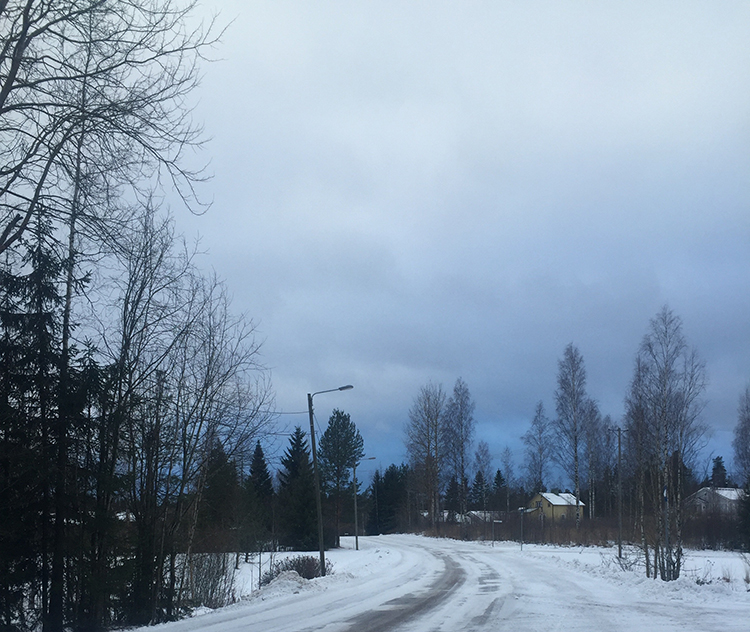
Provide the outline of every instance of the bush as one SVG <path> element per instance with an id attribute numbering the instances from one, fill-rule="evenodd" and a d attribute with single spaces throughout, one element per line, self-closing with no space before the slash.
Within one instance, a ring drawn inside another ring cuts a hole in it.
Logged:
<path id="1" fill-rule="evenodd" d="M 261 587 L 267 585 L 282 573 L 286 571 L 294 571 L 301 577 L 308 580 L 321 576 L 319 559 L 315 557 L 299 555 L 294 557 L 284 559 L 275 563 L 270 570 L 263 574 L 260 583 Z M 333 566 L 329 560 L 326 560 L 325 570 L 327 576 L 333 572 Z"/>
<path id="2" fill-rule="evenodd" d="M 188 587 L 188 600 L 193 605 L 202 605 L 213 609 L 225 606 L 236 601 L 235 588 L 235 574 L 233 554 L 223 553 L 201 553 L 194 554 L 187 559 Z"/>

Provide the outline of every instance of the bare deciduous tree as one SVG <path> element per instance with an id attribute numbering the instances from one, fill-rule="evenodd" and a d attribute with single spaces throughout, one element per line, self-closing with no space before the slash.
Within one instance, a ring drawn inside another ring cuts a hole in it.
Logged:
<path id="1" fill-rule="evenodd" d="M 695 459 L 705 428 L 699 418 L 704 404 L 701 399 L 705 386 L 705 367 L 695 351 L 689 349 L 682 332 L 682 322 L 666 305 L 651 321 L 638 353 L 635 372 L 629 396 L 626 401 L 631 443 L 636 442 L 635 448 L 642 487 L 640 491 L 641 515 L 645 515 L 645 502 L 649 499 L 653 507 L 661 507 L 656 513 L 656 522 L 652 537 L 653 567 L 648 557 L 648 531 L 643 531 L 647 573 L 651 570 L 665 581 L 677 579 L 680 575 L 682 564 L 682 532 L 683 522 L 682 505 L 685 470 Z"/>
<path id="2" fill-rule="evenodd" d="M 475 420 L 473 414 L 475 406 L 466 383 L 459 377 L 454 386 L 453 393 L 449 399 L 445 411 L 445 419 L 442 429 L 442 440 L 444 444 L 444 452 L 450 476 L 454 476 L 458 483 L 458 490 L 459 512 L 464 515 L 467 511 L 468 493 L 468 485 L 471 449 L 473 442 L 475 427 Z"/>
<path id="3" fill-rule="evenodd" d="M 127 184 L 136 198 L 162 181 L 179 192 L 188 203 L 196 203 L 193 185 L 200 174 L 184 166 L 185 148 L 199 143 L 200 129 L 189 121 L 186 97 L 197 82 L 197 61 L 213 40 L 213 24 L 191 26 L 194 2 L 179 4 L 173 0 L 147 0 L 135 3 L 124 0 L 85 0 L 74 3 L 57 0 L 8 0 L 0 5 L 0 187 L 0 253 L 21 238 L 35 212 L 41 208 L 45 213 L 67 212 L 58 203 L 69 182 L 68 164 L 70 155 L 84 154 L 92 176 L 113 190 Z"/>
<path id="4" fill-rule="evenodd" d="M 597 515 L 597 509 L 596 488 L 599 475 L 602 469 L 602 457 L 605 443 L 604 438 L 604 428 L 600 412 L 594 402 L 590 400 L 589 408 L 584 420 L 584 452 L 586 471 L 587 476 L 589 517 L 594 519 Z"/>
<path id="5" fill-rule="evenodd" d="M 484 479 L 487 484 L 491 484 L 492 478 L 492 467 L 491 465 L 492 459 L 488 443 L 484 440 L 480 440 L 477 445 L 474 458 L 474 468 L 475 472 L 481 472 Z"/>
<path id="6" fill-rule="evenodd" d="M 585 436 L 585 424 L 597 407 L 586 393 L 586 374 L 582 355 L 573 344 L 568 344 L 558 366 L 558 386 L 555 394 L 557 417 L 553 423 L 557 450 L 555 458 L 573 483 L 576 501 L 576 527 L 580 527 L 580 475 Z"/>
<path id="7" fill-rule="evenodd" d="M 501 455 L 502 472 L 505 478 L 506 494 L 506 516 L 510 511 L 510 502 L 511 490 L 516 484 L 516 478 L 514 472 L 513 454 L 509 446 L 506 445 Z"/>
<path id="8" fill-rule="evenodd" d="M 436 526 L 440 503 L 440 482 L 445 459 L 442 451 L 441 428 L 443 422 L 446 397 L 441 386 L 430 383 L 421 388 L 409 411 L 409 421 L 406 427 L 406 447 L 411 465 L 420 481 L 421 492 L 426 496 L 429 517 L 432 525 Z"/>
<path id="9" fill-rule="evenodd" d="M 750 386 L 747 386 L 740 398 L 738 409 L 738 420 L 734 432 L 734 436 L 732 444 L 734 452 L 734 463 L 735 475 L 742 486 L 750 484 Z"/>
<path id="10" fill-rule="evenodd" d="M 550 422 L 546 416 L 543 403 L 539 401 L 536 407 L 535 414 L 529 429 L 522 437 L 525 447 L 527 481 L 530 491 L 546 491 L 546 482 L 553 455 L 553 449 L 554 441 Z"/>

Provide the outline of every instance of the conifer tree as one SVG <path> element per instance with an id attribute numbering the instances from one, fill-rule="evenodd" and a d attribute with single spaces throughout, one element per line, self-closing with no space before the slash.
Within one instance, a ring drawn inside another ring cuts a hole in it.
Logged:
<path id="1" fill-rule="evenodd" d="M 243 548 L 247 553 L 251 550 L 264 550 L 273 537 L 273 519 L 275 496 L 271 477 L 261 444 L 257 440 L 251 463 L 249 476 L 246 480 L 244 489 L 245 499 L 245 512 L 243 528 Z"/>
<path id="2" fill-rule="evenodd" d="M 711 486 L 716 488 L 727 487 L 727 473 L 722 456 L 718 456 L 713 459 L 713 464 L 711 478 Z"/>
<path id="3" fill-rule="evenodd" d="M 237 549 L 234 534 L 239 521 L 238 508 L 240 492 L 239 480 L 236 465 L 228 457 L 222 445 L 217 441 L 212 446 L 206 467 L 206 479 L 201 499 L 201 506 L 199 515 L 202 540 L 200 548 L 205 551 L 224 552 Z"/>
<path id="4" fill-rule="evenodd" d="M 252 481 L 254 492 L 256 496 L 262 504 L 270 504 L 274 494 L 272 480 L 260 441 L 257 441 L 252 460 L 250 470 L 250 480 Z"/>
<path id="5" fill-rule="evenodd" d="M 408 491 L 410 470 L 407 465 L 396 466 L 392 463 L 382 475 L 376 470 L 370 489 L 373 500 L 367 526 L 367 534 L 374 535 L 401 532 L 405 531 L 410 527 L 408 500 Z"/>
<path id="6" fill-rule="evenodd" d="M 494 478 L 490 494 L 490 509 L 494 511 L 499 511 L 504 505 L 506 482 L 500 469 L 497 469 Z"/>
<path id="7" fill-rule="evenodd" d="M 484 475 L 480 469 L 476 474 L 469 495 L 469 509 L 482 511 L 487 509 L 489 493 L 488 485 L 485 480 Z"/>
<path id="8" fill-rule="evenodd" d="M 281 461 L 283 468 L 279 474 L 279 541 L 282 546 L 295 550 L 315 550 L 317 546 L 317 523 L 314 478 L 307 441 L 301 428 L 297 427 L 290 438 L 290 444 Z"/>
<path id="9" fill-rule="evenodd" d="M 323 489 L 334 501 L 335 516 L 336 546 L 339 546 L 339 535 L 343 497 L 351 479 L 352 468 L 357 465 L 364 454 L 363 440 L 359 431 L 351 420 L 349 415 L 336 408 L 329 419 L 328 427 L 320 439 L 319 458 L 320 462 L 321 482 Z"/>
<path id="10" fill-rule="evenodd" d="M 458 480 L 454 474 L 451 478 L 446 489 L 444 500 L 444 507 L 453 517 L 460 512 L 460 503 L 459 496 L 460 494 Z"/>

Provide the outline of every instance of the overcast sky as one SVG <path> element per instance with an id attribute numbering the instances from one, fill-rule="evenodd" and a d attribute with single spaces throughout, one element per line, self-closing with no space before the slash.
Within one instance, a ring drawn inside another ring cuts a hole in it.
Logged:
<path id="1" fill-rule="evenodd" d="M 202 234 L 207 264 L 227 280 L 236 308 L 256 320 L 280 411 L 305 411 L 306 393 L 352 383 L 355 390 L 315 397 L 318 422 L 323 429 L 334 406 L 349 412 L 364 436 L 367 453 L 377 457 L 362 473 L 405 460 L 404 425 L 418 388 L 432 380 L 450 392 L 457 377 L 465 379 L 476 403 L 477 439 L 487 440 L 498 467 L 501 450 L 509 444 L 520 468 L 523 455 L 521 440 L 539 399 L 553 416 L 558 361 L 570 341 L 579 347 L 586 363 L 589 392 L 604 413 L 620 419 L 637 349 L 652 317 L 666 304 L 682 319 L 687 340 L 706 362 L 709 381 L 704 419 L 714 430 L 704 453 L 729 461 L 738 400 L 750 374 L 750 3 L 452 2 L 274 2 L 205 0 L 204 11 L 221 11 L 220 22 L 232 21 L 214 54 L 221 60 L 204 66 L 196 116 L 211 138 L 204 153 L 214 177 L 202 190 L 214 206 L 201 218 L 179 217 L 183 231 Z M 305 415 L 280 418 L 285 427 L 308 424 Z"/>

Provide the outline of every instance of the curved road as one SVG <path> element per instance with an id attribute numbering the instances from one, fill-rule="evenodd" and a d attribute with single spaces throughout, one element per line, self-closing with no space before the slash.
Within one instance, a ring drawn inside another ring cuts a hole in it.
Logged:
<path id="1" fill-rule="evenodd" d="M 409 632 L 509 630 L 516 632 L 549 630 L 610 632 L 647 630 L 746 632 L 750 618 L 750 595 L 738 592 L 736 600 L 718 599 L 714 602 L 693 603 L 670 595 L 666 588 L 663 595 L 652 597 L 648 590 L 660 591 L 662 587 L 649 584 L 646 589 L 613 581 L 503 547 L 408 536 L 388 536 L 361 540 L 363 548 L 376 548 L 386 563 L 370 574 L 326 578 L 326 585 L 310 584 L 307 590 L 250 601 L 194 619 L 170 624 L 171 632 L 199 630 L 209 632 Z"/>

